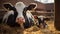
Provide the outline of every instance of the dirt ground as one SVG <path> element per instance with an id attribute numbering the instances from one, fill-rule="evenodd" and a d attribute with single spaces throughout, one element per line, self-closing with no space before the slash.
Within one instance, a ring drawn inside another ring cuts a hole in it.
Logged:
<path id="1" fill-rule="evenodd" d="M 18 27 L 10 27 L 4 24 L 0 24 L 0 34 L 60 34 L 60 31 L 57 31 L 54 26 L 54 21 L 50 20 L 52 21 L 46 21 L 47 25 L 48 25 L 45 29 L 41 28 L 36 27 L 38 26 L 33 26 L 27 29 L 22 29 Z"/>

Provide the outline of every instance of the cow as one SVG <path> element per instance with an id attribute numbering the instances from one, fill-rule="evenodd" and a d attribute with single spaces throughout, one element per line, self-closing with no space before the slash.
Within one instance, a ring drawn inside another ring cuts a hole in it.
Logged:
<path id="1" fill-rule="evenodd" d="M 34 15 L 34 18 L 38 20 L 37 26 L 40 27 L 42 24 L 43 28 L 46 28 L 48 26 L 45 22 L 45 21 L 49 21 L 50 19 L 49 18 L 45 18 L 45 16 L 41 15 L 40 16 Z"/>
<path id="2" fill-rule="evenodd" d="M 7 10 L 6 14 L 4 16 L 2 21 L 2 23 L 4 23 L 10 26 L 10 27 L 16 27 L 16 26 L 18 27 L 21 26 L 22 27 L 21 25 L 20 22 L 25 22 L 23 17 L 22 17 L 22 13 L 25 6 L 23 2 L 17 2 L 14 7 L 11 3 L 5 3 L 5 4 L 3 4 L 4 7 Z M 18 22 L 20 20 L 20 22 Z M 21 19 L 18 18 L 21 18 Z M 18 9 L 18 8 L 20 8 Z M 18 8 L 17 8 L 18 7 Z M 23 19 L 23 20 L 22 19 Z"/>

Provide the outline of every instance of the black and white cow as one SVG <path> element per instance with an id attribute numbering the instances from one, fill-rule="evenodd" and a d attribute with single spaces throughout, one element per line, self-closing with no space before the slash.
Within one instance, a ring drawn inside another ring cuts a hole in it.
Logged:
<path id="1" fill-rule="evenodd" d="M 35 19 L 38 19 L 38 24 L 37 22 L 38 25 L 36 26 L 40 27 L 42 23 L 43 28 L 46 28 L 48 26 L 45 21 L 49 21 L 50 19 L 45 17 L 45 16 L 42 15 L 38 16 L 34 15 Z"/>
<path id="2" fill-rule="evenodd" d="M 22 20 L 18 18 L 21 18 L 19 17 L 23 18 L 23 13 L 22 15 L 23 10 L 25 7 L 24 3 L 22 2 L 17 2 L 15 6 L 13 6 L 9 3 L 3 5 L 7 11 L 8 12 L 4 15 L 3 20 L 2 22 L 7 24 L 8 25 L 12 27 L 19 26 L 20 26 L 19 22 L 17 22 L 17 19 Z"/>

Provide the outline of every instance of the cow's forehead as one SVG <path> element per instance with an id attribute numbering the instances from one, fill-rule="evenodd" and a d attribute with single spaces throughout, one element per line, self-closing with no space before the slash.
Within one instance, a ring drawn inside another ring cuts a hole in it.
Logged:
<path id="1" fill-rule="evenodd" d="M 18 14 L 17 18 L 22 17 L 23 17 L 23 11 L 25 7 L 25 4 L 22 2 L 17 2 L 15 6 L 16 10 L 17 10 Z"/>
<path id="2" fill-rule="evenodd" d="M 17 2 L 15 5 L 16 10 L 19 12 L 23 11 L 24 7 L 25 9 L 25 4 L 22 2 Z"/>
<path id="3" fill-rule="evenodd" d="M 17 2 L 15 5 L 15 7 L 23 7 L 21 8 L 25 7 L 25 4 L 22 2 Z"/>
<path id="4" fill-rule="evenodd" d="M 14 5 L 24 5 L 24 3 L 22 2 L 18 2 Z"/>

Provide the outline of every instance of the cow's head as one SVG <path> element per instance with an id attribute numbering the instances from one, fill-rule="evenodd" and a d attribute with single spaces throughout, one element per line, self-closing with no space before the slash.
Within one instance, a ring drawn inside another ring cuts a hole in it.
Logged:
<path id="1" fill-rule="evenodd" d="M 11 3 L 4 3 L 3 5 L 4 9 L 10 13 L 10 10 L 14 10 L 11 12 L 15 12 L 15 9 L 18 14 L 16 18 L 16 21 L 21 22 L 19 21 L 23 22 L 21 21 L 26 22 L 24 20 L 23 13 L 22 15 L 23 10 L 25 7 L 24 3 L 22 2 L 17 2 L 14 7 Z"/>

